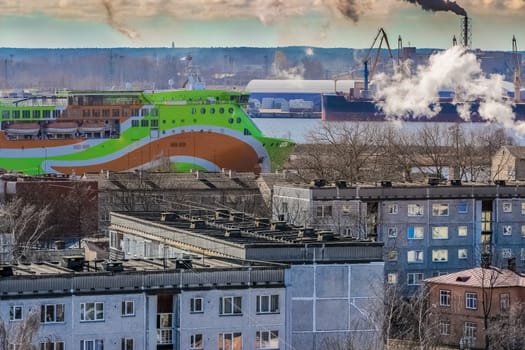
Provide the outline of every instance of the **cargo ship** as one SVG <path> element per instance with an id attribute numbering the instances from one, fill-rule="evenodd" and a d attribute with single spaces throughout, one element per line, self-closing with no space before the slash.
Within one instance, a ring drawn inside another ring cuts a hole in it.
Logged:
<path id="1" fill-rule="evenodd" d="M 322 95 L 322 120 L 327 121 L 354 121 L 375 122 L 386 121 L 390 119 L 381 109 L 377 101 L 370 98 L 356 98 L 347 94 L 337 93 L 326 93 Z M 459 123 L 468 121 L 460 117 L 452 98 L 440 97 L 438 103 L 440 110 L 437 114 L 431 117 L 419 116 L 408 114 L 395 118 L 409 122 L 440 122 Z M 478 114 L 479 103 L 473 101 L 470 105 L 470 122 L 487 122 Z M 515 115 L 515 120 L 525 121 L 525 103 L 515 103 L 512 108 Z"/>
<path id="2" fill-rule="evenodd" d="M 0 101 L 0 168 L 30 175 L 39 174 L 79 174 L 106 171 L 129 171 L 137 169 L 151 169 L 166 165 L 175 171 L 187 171 L 191 170 L 216 171 L 226 169 L 259 173 L 276 170 L 287 160 L 294 146 L 291 140 L 265 137 L 245 112 L 249 97 L 245 92 L 206 89 L 200 82 L 190 76 L 184 89 L 157 91 L 60 91 L 49 94 L 34 94 L 17 97 L 11 96 Z"/>

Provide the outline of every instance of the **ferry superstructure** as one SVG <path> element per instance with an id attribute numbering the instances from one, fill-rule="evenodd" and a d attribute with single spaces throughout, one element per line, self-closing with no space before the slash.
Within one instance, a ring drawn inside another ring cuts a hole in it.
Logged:
<path id="1" fill-rule="evenodd" d="M 199 89 L 179 89 L 166 91 L 88 91 L 78 92 L 64 91 L 46 95 L 32 95 L 6 99 L 0 103 L 0 168 L 30 174 L 79 174 L 104 170 L 121 171 L 152 168 L 168 163 L 177 171 L 199 170 L 214 171 L 229 169 L 237 171 L 266 172 L 278 169 L 289 156 L 295 144 L 290 140 L 265 137 L 245 112 L 249 96 L 246 92 Z"/>

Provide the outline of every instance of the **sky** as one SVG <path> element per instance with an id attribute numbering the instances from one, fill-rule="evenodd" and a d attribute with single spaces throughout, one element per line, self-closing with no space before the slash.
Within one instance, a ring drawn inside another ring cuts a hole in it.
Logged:
<path id="1" fill-rule="evenodd" d="M 404 46 L 412 45 L 421 48 L 447 48 L 452 46 L 452 36 L 460 37 L 460 20 L 465 12 L 472 19 L 472 47 L 487 50 L 511 50 L 512 35 L 516 35 L 518 50 L 525 50 L 525 0 L 373 0 L 37 0 L 0 0 L 0 47 L 35 48 L 122 47 L 169 47 L 173 44 L 177 47 L 273 47 L 294 45 L 322 47 L 369 48 L 380 27 L 387 32 L 391 45 L 397 47 L 398 34 L 402 37 Z"/>

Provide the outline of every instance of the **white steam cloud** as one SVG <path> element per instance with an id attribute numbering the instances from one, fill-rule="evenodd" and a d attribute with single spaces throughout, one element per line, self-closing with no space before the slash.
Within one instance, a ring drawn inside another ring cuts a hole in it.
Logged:
<path id="1" fill-rule="evenodd" d="M 475 55 L 467 52 L 461 46 L 456 46 L 430 56 L 428 65 L 418 66 L 414 74 L 407 74 L 405 69 L 397 69 L 393 75 L 377 74 L 374 80 L 377 90 L 375 98 L 377 103 L 388 117 L 395 119 L 402 119 L 407 115 L 430 119 L 440 111 L 438 92 L 442 90 L 451 90 L 455 92 L 453 101 L 463 119 L 469 120 L 471 104 L 475 101 L 479 102 L 478 112 L 481 118 L 487 121 L 496 122 L 508 128 L 512 128 L 525 135 L 525 123 L 516 121 L 512 108 L 513 101 L 506 97 L 502 76 L 497 74 L 487 76 L 483 74 L 480 64 Z"/>

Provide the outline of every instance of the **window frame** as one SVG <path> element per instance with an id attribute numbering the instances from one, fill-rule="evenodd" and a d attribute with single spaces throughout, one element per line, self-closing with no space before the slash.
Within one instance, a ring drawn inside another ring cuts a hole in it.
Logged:
<path id="1" fill-rule="evenodd" d="M 412 286 L 421 285 L 422 282 L 424 278 L 424 274 L 420 272 L 409 272 L 411 273 L 407 273 L 407 285 Z M 413 280 L 411 284 L 410 282 L 411 278 L 409 277 L 414 277 L 412 278 Z"/>
<path id="2" fill-rule="evenodd" d="M 80 322 L 100 322 L 105 320 L 104 315 L 104 302 L 84 302 L 80 304 Z M 89 318 L 92 311 L 93 319 Z"/>
<path id="3" fill-rule="evenodd" d="M 199 333 L 200 334 L 191 334 L 190 337 L 190 342 L 189 346 L 190 350 L 199 350 L 204 349 L 204 341 L 203 334 Z M 198 338 L 200 338 L 200 343 L 198 339 Z"/>
<path id="4" fill-rule="evenodd" d="M 256 295 L 256 314 L 276 314 L 280 313 L 280 298 L 279 294 L 265 294 L 261 295 Z"/>
<path id="5" fill-rule="evenodd" d="M 458 248 L 458 259 L 462 260 L 464 259 L 468 259 L 468 249 L 466 248 Z M 465 254 L 462 254 L 463 253 Z"/>
<path id="6" fill-rule="evenodd" d="M 238 350 L 242 349 L 242 332 L 220 332 L 218 336 L 218 349 L 221 350 Z M 240 348 L 236 348 L 235 345 L 235 340 L 238 336 L 240 339 Z M 226 340 L 227 342 L 226 336 L 229 336 L 230 340 L 230 346 L 226 348 Z"/>
<path id="7" fill-rule="evenodd" d="M 451 305 L 451 300 L 452 294 L 451 290 L 441 290 L 440 288 L 439 293 L 439 305 L 443 307 L 450 307 Z"/>
<path id="8" fill-rule="evenodd" d="M 502 235 L 505 236 L 511 236 L 512 234 L 512 225 L 508 224 L 504 224 L 502 228 Z"/>
<path id="9" fill-rule="evenodd" d="M 133 338 L 125 337 L 123 338 L 121 338 L 121 350 L 134 350 L 134 340 Z M 131 344 L 131 348 L 130 346 Z"/>
<path id="10" fill-rule="evenodd" d="M 13 322 L 22 321 L 23 319 L 23 305 L 16 304 L 14 305 L 10 305 L 9 312 L 9 321 Z M 19 315 L 19 317 L 16 316 Z"/>
<path id="11" fill-rule="evenodd" d="M 135 302 L 132 300 L 123 300 L 121 304 L 121 316 L 124 317 L 130 317 L 135 316 Z M 128 306 L 131 305 L 131 312 L 130 314 L 129 310 Z"/>
<path id="12" fill-rule="evenodd" d="M 256 349 L 279 349 L 279 331 L 277 330 L 258 330 L 260 331 L 256 331 L 256 339 L 255 341 Z M 275 341 L 278 344 L 274 344 Z M 264 339 L 266 336 L 266 340 Z"/>
<path id="13" fill-rule="evenodd" d="M 448 217 L 449 215 L 449 204 L 447 203 L 432 203 L 432 216 L 437 217 Z"/>
<path id="14" fill-rule="evenodd" d="M 502 211 L 505 213 L 512 213 L 512 201 L 511 201 L 506 200 L 502 201 Z"/>
<path id="15" fill-rule="evenodd" d="M 202 313 L 204 312 L 203 307 L 204 306 L 203 299 L 202 297 L 192 297 L 190 300 L 190 313 L 193 314 Z"/>
<path id="16" fill-rule="evenodd" d="M 424 216 L 424 206 L 423 204 L 411 203 L 407 205 L 407 216 L 411 217 L 415 217 Z"/>
<path id="17" fill-rule="evenodd" d="M 394 226 L 392 226 L 387 228 L 388 234 L 388 238 L 397 238 L 398 232 L 398 228 Z"/>
<path id="18" fill-rule="evenodd" d="M 457 233 L 458 237 L 467 237 L 468 235 L 468 226 L 466 225 L 461 225 L 457 226 Z"/>
<path id="19" fill-rule="evenodd" d="M 407 226 L 407 239 L 410 240 L 419 240 L 424 239 L 424 226 L 419 226 L 421 225 L 414 226 L 411 225 Z"/>
<path id="20" fill-rule="evenodd" d="M 222 316 L 239 316 L 243 314 L 242 305 L 242 296 L 223 296 L 225 297 L 220 297 L 219 308 L 219 315 Z M 231 311 L 227 312 L 228 305 L 227 301 L 229 300 L 229 306 L 231 309 Z M 240 306 L 240 307 L 236 305 L 238 301 Z"/>
<path id="21" fill-rule="evenodd" d="M 475 292 L 465 292 L 465 309 L 470 310 L 476 310 L 478 309 L 477 300 L 477 293 Z"/>
<path id="22" fill-rule="evenodd" d="M 63 350 L 65 349 L 65 345 L 64 341 L 48 341 L 46 342 L 40 342 L 38 345 L 39 350 L 49 350 L 49 346 L 51 345 L 52 346 L 52 350 Z"/>
<path id="23" fill-rule="evenodd" d="M 423 250 L 413 249 L 407 251 L 407 263 L 424 263 L 424 252 Z M 413 257 L 410 256 L 413 255 Z"/>
<path id="24" fill-rule="evenodd" d="M 447 226 L 432 226 L 431 231 L 431 235 L 432 239 L 439 240 L 445 240 L 449 239 L 449 227 Z"/>
<path id="25" fill-rule="evenodd" d="M 104 347 L 104 339 L 81 339 L 80 342 L 80 350 L 86 350 L 90 349 L 97 350 L 102 350 Z M 92 344 L 92 347 L 88 348 L 88 343 Z"/>
<path id="26" fill-rule="evenodd" d="M 441 320 L 440 319 L 439 324 L 440 335 L 444 335 L 445 336 L 450 335 L 450 328 L 451 324 L 450 320 Z"/>
<path id="27" fill-rule="evenodd" d="M 432 262 L 448 262 L 448 249 L 433 249 L 432 252 Z M 442 258 L 441 256 L 444 252 L 444 256 Z"/>
<path id="28" fill-rule="evenodd" d="M 64 323 L 65 321 L 65 304 L 41 304 L 41 323 L 43 324 Z M 49 315 L 48 310 L 52 310 L 52 319 L 47 318 Z M 61 312 L 58 312 L 59 307 Z M 62 317 L 57 317 L 60 316 Z"/>
<path id="29" fill-rule="evenodd" d="M 399 207 L 397 203 L 389 203 L 387 206 L 387 214 L 392 215 L 397 215 L 399 210 Z"/>
<path id="30" fill-rule="evenodd" d="M 398 283 L 398 273 L 396 272 L 390 272 L 388 273 L 387 274 L 387 283 L 389 284 L 393 284 L 393 285 Z"/>
<path id="31" fill-rule="evenodd" d="M 460 214 L 468 214 L 468 202 L 466 201 L 459 201 L 457 204 L 457 213 Z"/>

